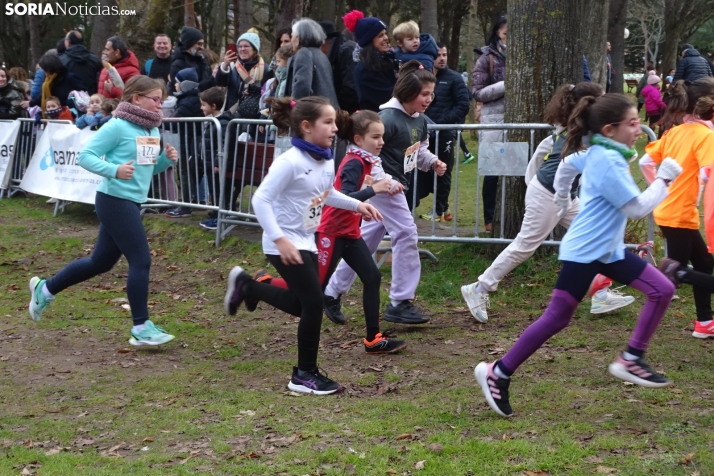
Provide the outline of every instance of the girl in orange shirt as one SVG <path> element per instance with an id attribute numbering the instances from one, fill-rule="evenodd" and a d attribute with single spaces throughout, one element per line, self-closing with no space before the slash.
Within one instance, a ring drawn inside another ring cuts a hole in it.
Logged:
<path id="1" fill-rule="evenodd" d="M 712 320 L 711 287 L 702 286 L 701 279 L 697 279 L 695 273 L 688 272 L 687 263 L 691 263 L 694 271 L 706 274 L 702 279 L 708 278 L 714 269 L 714 258 L 709 252 L 699 230 L 700 226 L 697 204 L 700 177 L 705 169 L 714 161 L 714 132 L 711 121 L 714 116 L 714 78 L 707 77 L 686 85 L 684 81 L 677 81 L 669 89 L 669 100 L 664 123 L 680 123 L 666 131 L 662 138 L 647 145 L 645 154 L 640 160 L 640 166 L 646 179 L 651 183 L 654 179 L 655 166 L 668 157 L 674 158 L 684 170 L 669 191 L 669 195 L 654 211 L 654 217 L 666 240 L 666 256 L 679 263 L 677 274 L 680 282 L 693 284 L 693 290 L 696 314 L 693 336 L 700 338 L 714 337 L 714 324 Z M 667 116 L 677 119 L 668 122 Z M 664 272 L 667 263 L 662 263 Z"/>

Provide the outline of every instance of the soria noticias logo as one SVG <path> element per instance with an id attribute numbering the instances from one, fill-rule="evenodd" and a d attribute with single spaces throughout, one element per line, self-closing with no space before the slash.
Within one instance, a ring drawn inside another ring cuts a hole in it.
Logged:
<path id="1" fill-rule="evenodd" d="M 116 6 L 102 6 L 101 4 L 91 5 L 87 4 L 83 5 L 68 5 L 65 3 L 56 2 L 34 3 L 22 2 L 20 3 L 9 3 L 5 4 L 5 14 L 9 16 L 14 15 L 23 16 L 27 15 L 46 16 L 71 15 L 69 16 L 84 15 L 112 15 L 131 16 L 136 15 L 135 10 L 121 10 Z"/>

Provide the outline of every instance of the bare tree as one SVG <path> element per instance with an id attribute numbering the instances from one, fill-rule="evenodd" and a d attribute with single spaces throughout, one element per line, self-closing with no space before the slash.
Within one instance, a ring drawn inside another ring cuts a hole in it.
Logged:
<path id="1" fill-rule="evenodd" d="M 624 52 L 625 48 L 624 39 L 624 31 L 626 27 L 627 17 L 627 8 L 628 0 L 610 0 L 607 38 L 611 45 L 610 61 L 611 65 L 612 80 L 610 92 L 623 93 L 624 89 L 624 80 L 623 76 L 624 70 Z"/>
<path id="2" fill-rule="evenodd" d="M 609 9 L 609 2 L 598 0 L 584 0 L 583 5 L 585 12 L 585 18 L 589 18 L 589 24 L 588 28 L 583 28 L 581 34 L 581 49 L 588 63 L 591 77 L 591 81 L 601 84 L 604 88 L 606 81 L 606 55 L 607 25 Z"/>
<path id="3" fill-rule="evenodd" d="M 40 44 L 40 31 L 39 18 L 34 15 L 30 15 L 28 19 L 29 20 L 30 50 L 30 67 L 29 71 L 33 73 L 35 65 L 36 65 L 41 55 Z"/>
<path id="4" fill-rule="evenodd" d="M 629 24 L 637 24 L 637 33 L 634 28 L 631 32 L 633 38 L 641 41 L 640 47 L 643 49 L 643 66 L 646 68 L 648 64 L 657 65 L 660 47 L 664 39 L 664 0 L 634 0 L 629 2 L 628 7 L 628 12 Z"/>
<path id="5" fill-rule="evenodd" d="M 118 33 L 118 17 L 113 15 L 98 15 L 92 17 L 92 23 L 91 21 L 92 30 L 90 50 L 97 55 L 100 56 L 108 38 Z M 102 8 L 107 7 L 116 7 L 117 3 L 113 0 L 99 0 L 98 2 Z"/>
<path id="6" fill-rule="evenodd" d="M 437 6 L 437 0 L 421 0 L 420 4 L 421 6 L 421 17 L 420 28 L 421 32 L 431 34 L 439 42 L 438 20 Z"/>
<path id="7" fill-rule="evenodd" d="M 491 29 L 498 16 L 506 13 L 507 4 L 507 0 L 476 0 L 476 13 L 483 32 L 484 39 L 488 38 Z"/>
<path id="8" fill-rule="evenodd" d="M 238 36 L 244 33 L 254 25 L 253 16 L 253 0 L 242 0 L 238 2 L 238 29 L 237 36 Z"/>
<path id="9" fill-rule="evenodd" d="M 662 61 L 660 70 L 663 75 L 676 67 L 676 61 L 680 44 L 688 39 L 701 26 L 714 16 L 714 0 L 664 0 L 665 14 L 665 40 L 662 51 Z"/>
<path id="10" fill-rule="evenodd" d="M 278 0 L 275 13 L 274 28 L 274 35 L 281 29 L 290 27 L 294 19 L 302 17 L 303 13 L 304 4 L 303 0 Z"/>
<path id="11" fill-rule="evenodd" d="M 582 79 L 583 73 L 582 53 L 580 46 L 581 25 L 586 23 L 584 3 L 568 0 L 508 0 L 508 51 L 506 75 L 506 96 L 505 123 L 541 123 L 544 109 L 557 87 L 563 84 L 575 83 Z M 515 237 L 521 228 L 526 187 L 523 177 L 504 177 L 502 185 L 506 191 L 504 222 L 500 224 L 505 237 Z M 531 137 L 528 131 L 508 131 L 508 140 L 529 142 Z M 604 28 L 604 22 L 593 23 L 587 22 L 589 28 Z M 497 209 L 496 218 L 500 216 Z"/>

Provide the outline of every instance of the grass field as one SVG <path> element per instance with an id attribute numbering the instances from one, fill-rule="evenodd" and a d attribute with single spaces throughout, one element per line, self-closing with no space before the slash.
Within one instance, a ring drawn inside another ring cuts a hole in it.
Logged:
<path id="1" fill-rule="evenodd" d="M 545 308 L 559 267 L 554 254 L 527 261 L 508 277 L 493 296 L 489 324 L 474 322 L 460 300 L 459 285 L 473 281 L 492 260 L 486 249 L 473 245 L 425 245 L 439 257 L 440 263 L 424 262 L 417 303 L 434 316 L 430 324 L 416 328 L 386 325 L 410 343 L 403 353 L 392 356 L 366 356 L 360 344 L 364 329 L 358 288 L 346 297 L 348 324 L 339 328 L 325 319 L 319 363 L 346 391 L 330 397 L 295 396 L 285 389 L 296 354 L 296 319 L 267 307 L 231 318 L 223 315 L 221 301 L 228 269 L 237 263 L 250 270 L 268 266 L 257 244 L 230 237 L 219 250 L 212 246 L 213 236 L 196 228 L 197 216 L 181 224 L 154 217 L 144 219 L 153 255 L 150 303 L 153 319 L 178 337 L 164 348 L 138 352 L 127 344 L 130 320 L 122 287 L 128 270 L 124 260 L 111 272 L 61 293 L 38 325 L 31 321 L 26 310 L 29 277 L 51 275 L 70 260 L 90 254 L 98 224 L 90 206 L 74 204 L 55 219 L 41 197 L 0 200 L 0 376 L 0 448 L 0 474 L 90 475 L 145 474 L 366 475 L 393 474 L 457 475 L 714 474 L 712 343 L 691 338 L 693 307 L 690 288 L 681 288 L 655 337 L 647 359 L 676 382 L 674 386 L 659 390 L 636 388 L 609 377 L 605 368 L 626 342 L 643 300 L 614 314 L 593 317 L 584 303 L 569 328 L 554 338 L 519 370 L 511 385 L 515 418 L 504 420 L 489 410 L 473 379 L 473 365 L 498 358 Z M 383 267 L 383 300 L 387 297 L 390 269 Z"/>

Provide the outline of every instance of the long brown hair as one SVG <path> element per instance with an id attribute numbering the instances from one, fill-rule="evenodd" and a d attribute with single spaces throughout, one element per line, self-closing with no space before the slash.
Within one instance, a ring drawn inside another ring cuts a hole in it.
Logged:
<path id="1" fill-rule="evenodd" d="M 714 78 L 710 77 L 706 77 L 691 82 L 679 80 L 671 84 L 664 96 L 664 102 L 668 105 L 662 120 L 662 131 L 665 132 L 673 127 L 682 123 L 685 115 L 689 114 L 693 114 L 704 120 L 710 120 L 714 115 L 712 109 L 712 103 L 714 100 Z"/>
<path id="2" fill-rule="evenodd" d="M 568 120 L 576 105 L 582 98 L 588 96 L 597 97 L 601 96 L 604 92 L 603 88 L 599 84 L 591 82 L 581 82 L 573 86 L 569 85 L 560 86 L 546 107 L 543 116 L 544 121 L 549 124 L 556 125 L 567 126 Z"/>
<path id="3" fill-rule="evenodd" d="M 606 125 L 621 122 L 629 110 L 636 107 L 634 102 L 628 97 L 622 94 L 609 93 L 597 98 L 590 96 L 583 97 L 577 104 L 570 117 L 567 124 L 567 138 L 562 150 L 575 151 L 583 149 L 582 138 L 589 133 L 600 133 Z"/>
<path id="4" fill-rule="evenodd" d="M 338 129 L 337 136 L 353 144 L 355 135 L 364 136 L 367 134 L 370 125 L 375 122 L 382 123 L 380 116 L 375 112 L 367 110 L 361 110 L 350 116 L 346 111 L 338 111 L 336 123 Z"/>
<path id="5" fill-rule="evenodd" d="M 327 98 L 320 96 L 311 96 L 296 100 L 291 97 L 273 98 L 269 98 L 265 101 L 271 106 L 273 123 L 277 126 L 279 134 L 284 134 L 291 130 L 292 136 L 302 137 L 302 132 L 301 125 L 304 120 L 314 124 L 319 119 L 323 112 L 325 106 L 333 107 Z"/>

